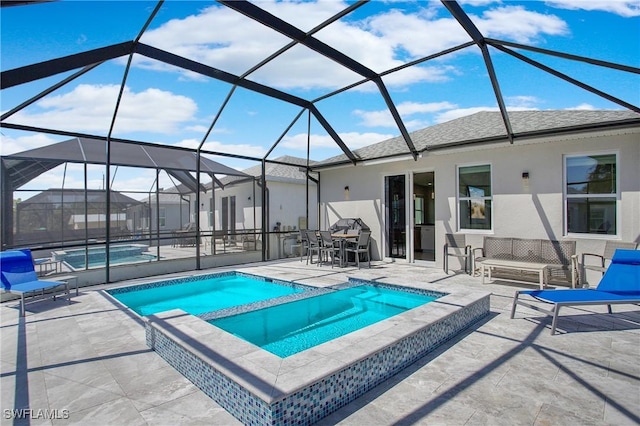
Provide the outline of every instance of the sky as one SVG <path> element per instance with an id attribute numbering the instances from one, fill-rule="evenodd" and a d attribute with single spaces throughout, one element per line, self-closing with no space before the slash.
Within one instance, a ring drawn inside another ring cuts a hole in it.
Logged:
<path id="1" fill-rule="evenodd" d="M 295 121 L 301 109 L 278 100 L 170 66 L 136 54 L 125 80 L 127 57 L 110 60 L 5 120 L 10 123 L 105 136 L 109 133 L 121 84 L 126 83 L 111 137 L 194 148 L 202 143 L 205 150 L 261 158 L 272 149 L 269 159 L 291 155 L 321 160 L 342 152 L 319 123 L 305 112 Z M 604 0 L 514 1 L 467 0 L 458 2 L 484 36 L 640 68 L 640 1 Z M 24 6 L 4 7 L 0 10 L 0 64 L 3 71 L 135 39 L 156 6 L 156 2 L 122 0 L 118 1 L 61 1 Z M 313 34 L 315 38 L 379 73 L 468 42 L 470 38 L 440 1 L 389 1 L 372 1 Z M 242 75 L 290 42 L 288 38 L 214 1 L 166 1 L 140 39 L 142 43 L 197 61 L 235 75 Z M 383 81 L 409 132 L 484 110 L 497 110 L 497 103 L 480 50 L 475 45 L 384 76 Z M 591 109 L 624 109 L 619 105 L 579 88 L 490 47 L 489 51 L 508 110 Z M 247 76 L 251 80 L 310 101 L 362 80 L 359 75 L 298 44 Z M 365 83 L 315 103 L 318 109 L 352 151 L 401 134 L 375 84 Z M 640 76 L 633 74 L 519 49 L 517 52 L 636 106 L 640 104 Z M 306 33 L 354 3 L 329 0 L 325 1 L 255 1 L 258 6 Z M 1 129 L 0 152 L 6 155 L 70 139 L 66 136 Z M 69 72 L 1 91 L 0 108 L 3 114 L 74 73 Z M 80 165 L 57 168 L 22 188 L 84 187 Z M 124 191 L 150 191 L 156 172 L 120 168 L 113 179 L 113 189 Z M 90 167 L 89 187 L 104 188 L 104 167 Z M 213 156 L 209 157 L 241 170 L 256 164 L 250 161 Z M 162 176 L 160 187 L 168 187 L 175 183 Z"/>

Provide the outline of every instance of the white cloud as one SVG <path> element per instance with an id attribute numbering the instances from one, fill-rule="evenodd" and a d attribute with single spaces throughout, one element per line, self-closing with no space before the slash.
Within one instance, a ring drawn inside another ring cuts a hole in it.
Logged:
<path id="1" fill-rule="evenodd" d="M 194 125 L 192 126 L 185 126 L 185 128 L 184 129 L 191 132 L 198 132 L 203 134 L 204 135 L 208 130 L 208 126 L 200 125 Z"/>
<path id="2" fill-rule="evenodd" d="M 404 102 L 397 105 L 397 109 L 400 115 L 405 121 L 405 126 L 410 129 L 422 128 L 429 121 L 422 119 L 406 120 L 416 114 L 429 114 L 440 111 L 455 108 L 457 105 L 447 102 L 421 103 L 417 102 Z M 361 118 L 361 122 L 358 124 L 368 127 L 385 127 L 398 128 L 391 114 L 387 108 L 383 110 L 373 111 L 354 110 L 353 114 Z"/>
<path id="3" fill-rule="evenodd" d="M 478 107 L 461 108 L 453 109 L 436 115 L 434 121 L 436 123 L 441 123 L 453 120 L 462 117 L 474 114 L 478 112 L 485 111 L 499 111 L 499 108 L 496 106 L 476 106 Z M 507 111 L 521 111 L 538 110 L 539 108 L 532 107 L 528 106 L 516 105 L 507 105 Z"/>
<path id="4" fill-rule="evenodd" d="M 517 108 L 531 108 L 541 103 L 541 100 L 534 96 L 529 96 L 526 95 L 522 96 L 513 96 L 505 98 L 505 102 L 509 107 L 510 109 Z"/>
<path id="5" fill-rule="evenodd" d="M 577 106 L 566 108 L 568 110 L 596 110 L 597 108 L 590 104 L 584 103 L 578 105 Z"/>
<path id="6" fill-rule="evenodd" d="M 393 137 L 394 135 L 369 132 L 364 133 L 354 132 L 348 132 L 344 133 L 339 133 L 339 136 L 348 147 L 353 150 Z M 295 150 L 306 151 L 308 138 L 306 133 L 302 133 L 283 138 L 280 146 Z M 335 141 L 328 135 L 323 135 L 313 134 L 310 136 L 311 150 L 315 149 L 328 148 L 332 149 L 339 148 Z"/>
<path id="7" fill-rule="evenodd" d="M 116 85 L 96 85 L 80 84 L 71 91 L 64 94 L 46 97 L 33 106 L 15 114 L 10 118 L 11 122 L 40 127 L 62 129 L 69 131 L 107 133 L 113 115 L 120 86 Z M 136 93 L 125 87 L 114 130 L 117 133 L 139 132 L 168 133 L 176 132 L 183 123 L 193 120 L 198 107 L 192 99 L 163 90 L 152 88 Z"/>
<path id="8" fill-rule="evenodd" d="M 509 39 L 522 43 L 534 43 L 544 35 L 562 36 L 569 34 L 569 29 L 567 25 L 563 20 L 556 16 L 529 11 L 524 6 L 506 6 L 489 10 L 484 12 L 481 17 L 470 15 L 470 17 L 484 35 L 490 37 Z"/>
<path id="9" fill-rule="evenodd" d="M 0 134 L 0 155 L 4 156 L 45 146 L 58 142 L 59 141 L 47 135 L 41 133 L 25 136 L 13 137 L 2 134 Z"/>
<path id="10" fill-rule="evenodd" d="M 391 7 L 383 12 L 360 20 L 349 17 L 333 23 L 313 36 L 377 72 L 389 70 L 405 63 L 469 41 L 469 37 L 454 18 L 440 7 L 418 2 L 410 12 Z M 185 18 L 172 20 L 144 34 L 142 42 L 232 73 L 239 75 L 290 42 L 288 38 L 225 7 L 211 6 Z M 283 89 L 339 88 L 363 78 L 304 46 L 296 46 L 248 77 L 253 80 Z M 486 36 L 510 39 L 521 42 L 538 40 L 547 35 L 559 36 L 569 33 L 565 22 L 556 16 L 529 11 L 520 5 L 492 8 L 480 16 L 470 16 Z M 260 2 L 258 6 L 304 30 L 309 29 L 348 6 L 347 2 L 280 2 Z M 417 82 L 447 81 L 456 69 L 442 59 L 439 63 L 413 67 L 403 75 L 402 79 L 392 76 L 384 77 L 388 84 L 401 87 Z M 152 67 L 163 67 L 159 63 L 136 57 L 136 63 Z M 475 0 L 474 6 L 487 3 Z M 478 49 L 467 49 L 475 53 Z"/>
<path id="11" fill-rule="evenodd" d="M 361 120 L 359 124 L 368 127 L 392 127 L 396 126 L 395 122 L 392 116 L 389 111 L 385 109 L 385 110 L 372 111 L 356 110 L 353 111 L 353 114 L 361 118 Z"/>
<path id="12" fill-rule="evenodd" d="M 244 144 L 232 144 L 216 141 L 206 141 L 202 147 L 202 150 L 232 154 L 243 155 L 260 158 L 266 154 L 267 150 L 263 147 L 258 145 Z M 201 141 L 194 139 L 185 139 L 175 144 L 177 146 L 196 149 L 199 146 Z"/>
<path id="13" fill-rule="evenodd" d="M 371 132 L 362 133 L 354 132 L 349 132 L 345 133 L 341 133 L 339 134 L 342 139 L 345 143 L 351 150 L 356 149 L 364 147 L 383 140 L 389 139 L 397 135 L 392 134 L 386 134 Z"/>
<path id="14" fill-rule="evenodd" d="M 636 0 L 631 1 L 623 0 L 559 0 L 555 1 L 547 1 L 546 4 L 557 8 L 575 10 L 602 11 L 613 13 L 625 17 L 635 17 L 640 16 L 640 3 Z"/>
<path id="15" fill-rule="evenodd" d="M 498 111 L 498 107 L 489 107 L 477 106 L 479 107 L 459 108 L 450 110 L 442 113 L 436 114 L 434 121 L 436 123 L 441 123 L 450 121 L 465 116 L 474 114 L 478 112 L 485 111 Z"/>
<path id="16" fill-rule="evenodd" d="M 463 1 L 459 1 L 459 3 L 464 4 L 468 4 L 474 6 L 482 6 L 497 2 L 494 0 L 461 0 Z"/>

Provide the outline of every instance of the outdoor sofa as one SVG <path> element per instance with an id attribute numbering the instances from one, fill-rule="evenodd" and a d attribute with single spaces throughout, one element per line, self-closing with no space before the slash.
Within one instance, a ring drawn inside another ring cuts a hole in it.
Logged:
<path id="1" fill-rule="evenodd" d="M 575 289 L 577 281 L 578 269 L 576 250 L 576 242 L 571 240 L 558 241 L 553 240 L 486 236 L 483 242 L 483 247 L 473 249 L 473 271 L 477 270 L 483 260 L 490 259 L 496 259 L 522 262 L 547 264 L 547 283 L 560 284 L 568 284 Z M 535 282 L 539 279 L 536 274 L 515 269 L 505 269 L 495 268 L 491 274 L 495 276 L 520 281 Z"/>

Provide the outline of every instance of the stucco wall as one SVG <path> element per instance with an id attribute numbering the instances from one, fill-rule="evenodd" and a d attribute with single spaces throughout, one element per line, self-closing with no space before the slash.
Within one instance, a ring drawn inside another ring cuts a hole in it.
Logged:
<path id="1" fill-rule="evenodd" d="M 605 240 L 640 241 L 640 130 L 636 129 L 612 135 L 584 135 L 517 143 L 513 145 L 490 146 L 431 154 L 426 153 L 417 161 L 407 160 L 371 165 L 331 169 L 321 172 L 321 228 L 324 229 L 341 217 L 361 217 L 372 229 L 375 242 L 373 256 L 379 259 L 383 256 L 382 246 L 384 239 L 384 176 L 425 171 L 435 171 L 436 264 L 442 265 L 442 249 L 445 233 L 458 231 L 456 204 L 456 165 L 490 164 L 492 173 L 493 209 L 493 229 L 489 231 L 465 231 L 469 243 L 476 248 L 481 246 L 484 235 L 508 236 L 525 238 L 576 239 L 578 253 L 585 251 L 602 252 Z M 569 154 L 589 154 L 618 152 L 618 173 L 620 192 L 617 236 L 592 235 L 578 236 L 564 236 L 563 156 Z M 523 185 L 522 174 L 529 171 L 529 186 Z M 344 186 L 349 186 L 349 199 L 345 200 Z"/>
<path id="2" fill-rule="evenodd" d="M 283 226 L 298 228 L 298 218 L 306 216 L 306 207 L 305 203 L 306 189 L 305 185 L 296 183 L 286 182 L 268 181 L 268 185 L 270 201 L 269 222 L 267 230 L 272 231 L 278 221 Z M 261 187 L 255 185 L 255 195 L 251 183 L 247 183 L 228 187 L 223 190 L 215 190 L 215 211 L 216 229 L 221 229 L 221 222 L 220 209 L 222 205 L 221 198 L 236 196 L 236 230 L 260 228 L 262 220 L 261 214 L 262 204 L 262 196 Z M 309 194 L 309 222 L 308 227 L 313 229 L 317 228 L 317 201 L 315 185 L 310 185 Z M 211 192 L 200 195 L 201 208 L 200 213 L 201 229 L 210 230 L 208 217 L 209 205 L 211 197 Z M 258 226 L 254 226 L 254 198 L 255 200 L 255 222 Z"/>
<path id="3" fill-rule="evenodd" d="M 300 217 L 306 217 L 306 186 L 302 184 L 296 184 L 281 182 L 268 182 L 270 197 L 270 229 L 271 231 L 277 222 L 281 222 L 281 230 L 293 229 L 294 225 L 298 230 Z M 317 229 L 317 193 L 315 185 L 309 185 L 309 222 L 306 227 L 309 229 Z"/>

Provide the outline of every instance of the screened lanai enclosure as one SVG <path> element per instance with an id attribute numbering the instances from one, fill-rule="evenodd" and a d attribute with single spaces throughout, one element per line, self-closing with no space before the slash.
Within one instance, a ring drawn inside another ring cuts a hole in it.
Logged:
<path id="1" fill-rule="evenodd" d="M 42 274 L 100 269 L 108 270 L 107 266 L 138 264 L 157 261 L 195 258 L 199 265 L 201 257 L 223 255 L 233 262 L 245 262 L 268 258 L 292 256 L 297 246 L 297 232 L 301 217 L 293 217 L 280 229 L 282 216 L 277 216 L 276 226 L 264 236 L 261 224 L 271 222 L 268 209 L 270 194 L 260 177 L 239 171 L 201 156 L 199 160 L 192 150 L 163 146 L 117 142 L 110 142 L 111 181 L 107 186 L 104 172 L 106 141 L 88 138 L 75 138 L 69 140 L 3 157 L 1 165 L 3 204 L 15 207 L 2 210 L 2 223 L 13 226 L 2 226 L 3 248 L 29 248 L 39 256 L 37 264 Z M 131 168 L 149 170 L 149 191 L 118 191 L 118 173 Z M 31 181 L 59 167 L 63 168 L 63 184 L 60 188 L 20 189 Z M 82 188 L 65 186 L 67 170 L 80 167 L 84 183 Z M 291 184 L 300 187 L 305 175 L 299 172 L 299 166 L 281 164 L 281 175 L 301 175 Z M 89 183 L 103 173 L 99 189 L 89 188 Z M 173 185 L 166 189 L 158 186 L 163 174 Z M 272 166 L 266 169 L 265 180 L 274 173 Z M 235 199 L 249 193 L 245 202 Z"/>
<path id="2" fill-rule="evenodd" d="M 92 282 L 108 282 L 121 278 L 299 256 L 299 230 L 324 228 L 332 206 L 323 199 L 322 175 L 341 165 L 358 167 L 406 158 L 417 160 L 441 149 L 517 141 L 548 134 L 540 129 L 533 135 L 517 133 L 511 125 L 510 111 L 539 108 L 535 100 L 552 91 L 567 99 L 576 95 L 587 106 L 638 111 L 638 65 L 621 63 L 608 38 L 627 38 L 638 46 L 632 25 L 585 40 L 571 38 L 566 24 L 535 2 L 501 4 L 486 2 L 216 1 L 124 1 L 116 2 L 56 1 L 2 2 L 2 69 L 0 84 L 2 90 L 1 250 L 30 247 L 45 266 L 42 272 L 93 272 Z M 470 128 L 466 137 L 438 148 L 413 137 L 411 131 L 485 109 L 499 112 L 502 134 L 481 138 Z M 335 202 L 349 201 L 349 181 L 333 192 L 345 195 Z M 367 145 L 392 140 L 385 149 L 366 150 Z M 559 110 L 577 105 L 553 105 Z M 135 273 L 123 274 L 124 264 Z"/>

